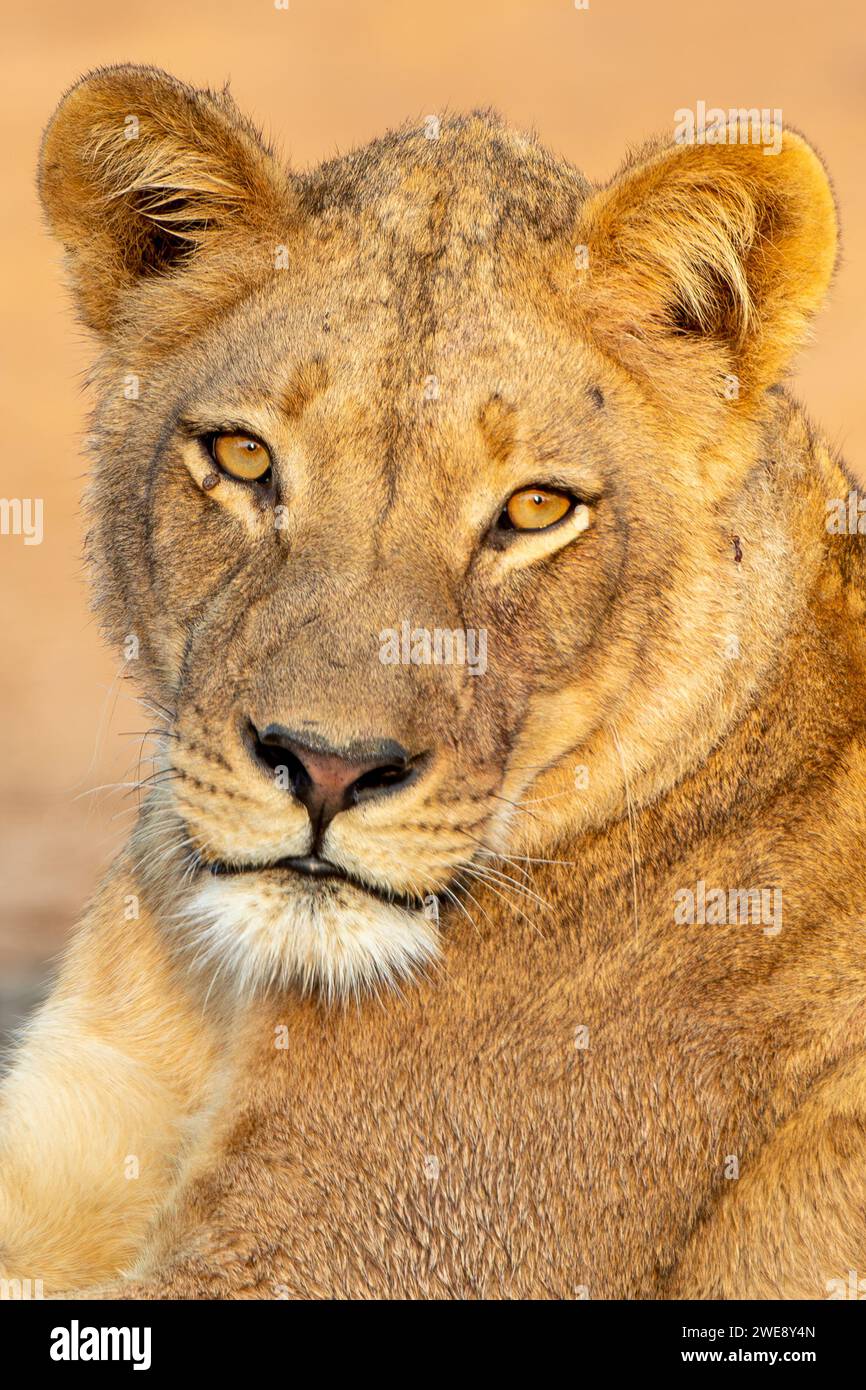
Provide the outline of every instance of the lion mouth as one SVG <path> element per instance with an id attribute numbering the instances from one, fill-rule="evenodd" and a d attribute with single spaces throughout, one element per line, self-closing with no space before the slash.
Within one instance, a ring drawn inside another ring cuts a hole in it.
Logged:
<path id="1" fill-rule="evenodd" d="M 293 876 L 326 883 L 346 884 L 384 903 L 418 911 L 422 905 L 421 900 L 412 896 L 389 891 L 349 873 L 334 863 L 317 855 L 302 855 L 282 858 L 268 863 L 231 863 L 221 860 L 209 861 L 205 866 L 213 876 L 239 876 L 249 874 L 274 874 Z"/>

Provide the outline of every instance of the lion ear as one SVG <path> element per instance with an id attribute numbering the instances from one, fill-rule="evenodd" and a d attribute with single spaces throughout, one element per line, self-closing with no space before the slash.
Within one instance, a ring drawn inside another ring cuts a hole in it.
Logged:
<path id="1" fill-rule="evenodd" d="M 706 143 L 675 144 L 629 165 L 610 185 L 593 195 L 585 207 L 578 236 L 586 251 L 589 314 L 594 327 L 613 352 L 630 357 L 636 369 L 651 362 L 653 347 L 670 360 L 673 344 L 698 368 L 710 350 L 718 370 L 735 372 L 745 396 L 765 390 L 784 374 L 828 288 L 837 258 L 837 218 L 831 185 L 819 157 L 798 133 L 777 130 L 774 145 L 750 143 L 751 130 L 734 124 L 706 132 Z"/>
<path id="2" fill-rule="evenodd" d="M 281 224 L 290 202 L 287 178 L 253 127 L 241 117 L 227 93 L 216 94 L 192 89 L 155 68 L 120 66 L 97 71 L 81 80 L 62 100 L 44 134 L 38 173 L 39 194 L 52 231 L 67 249 L 74 286 L 84 321 L 102 335 L 110 332 L 123 299 L 148 279 L 183 271 L 211 246 L 232 243 Z"/>

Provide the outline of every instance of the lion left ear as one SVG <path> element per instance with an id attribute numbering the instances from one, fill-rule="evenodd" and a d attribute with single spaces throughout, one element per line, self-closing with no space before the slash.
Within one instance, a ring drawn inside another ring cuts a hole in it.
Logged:
<path id="1" fill-rule="evenodd" d="M 216 249 L 223 256 L 222 283 L 230 283 L 245 243 L 285 226 L 294 207 L 287 176 L 252 126 L 242 117 L 227 94 L 192 89 L 158 69 L 125 65 L 96 71 L 78 82 L 60 103 L 45 132 L 38 173 L 39 193 L 51 229 L 66 247 L 73 284 L 83 320 L 99 334 L 110 339 L 120 319 L 148 282 L 180 279 Z"/>
<path id="2" fill-rule="evenodd" d="M 746 400 L 777 382 L 785 373 L 827 291 L 836 264 L 838 237 L 835 203 L 828 176 L 818 155 L 799 134 L 785 129 L 772 147 L 740 140 L 752 133 L 734 124 L 709 132 L 706 143 L 671 145 L 630 166 L 586 203 L 576 237 L 586 248 L 588 266 L 584 300 L 591 329 L 613 354 L 637 369 L 652 370 L 653 349 L 670 360 L 670 347 L 686 348 L 693 369 L 710 362 L 719 371 L 735 372 Z"/>

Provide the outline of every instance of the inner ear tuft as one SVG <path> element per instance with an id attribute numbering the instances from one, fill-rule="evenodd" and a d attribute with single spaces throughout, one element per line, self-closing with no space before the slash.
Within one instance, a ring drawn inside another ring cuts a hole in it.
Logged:
<path id="1" fill-rule="evenodd" d="M 671 331 L 678 336 L 710 337 L 727 342 L 735 342 L 743 335 L 752 307 L 744 301 L 742 287 L 734 284 L 718 267 L 708 264 L 696 271 L 695 280 L 699 282 L 699 291 L 695 293 L 695 283 L 689 286 L 690 294 L 680 289 L 668 307 L 667 320 Z"/>
<path id="2" fill-rule="evenodd" d="M 158 215 L 153 215 L 152 202 L 143 190 L 135 196 L 133 202 L 137 215 L 136 220 L 138 232 L 136 250 L 130 249 L 130 268 L 135 274 L 145 277 L 161 274 L 173 269 L 179 269 L 191 258 L 207 227 L 206 220 L 193 214 L 185 200 L 179 198 L 162 201 Z"/>

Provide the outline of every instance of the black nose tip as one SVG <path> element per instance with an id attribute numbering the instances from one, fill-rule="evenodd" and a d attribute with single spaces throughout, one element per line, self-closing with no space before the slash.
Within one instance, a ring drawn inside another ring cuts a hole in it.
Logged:
<path id="1" fill-rule="evenodd" d="M 417 764 L 402 745 L 390 739 L 374 739 L 338 750 L 310 736 L 272 723 L 259 730 L 250 720 L 250 734 L 253 753 L 259 763 L 275 773 L 284 768 L 289 788 L 308 811 L 312 824 L 319 835 L 336 815 L 365 799 L 386 794 L 405 786 L 415 775 Z"/>

